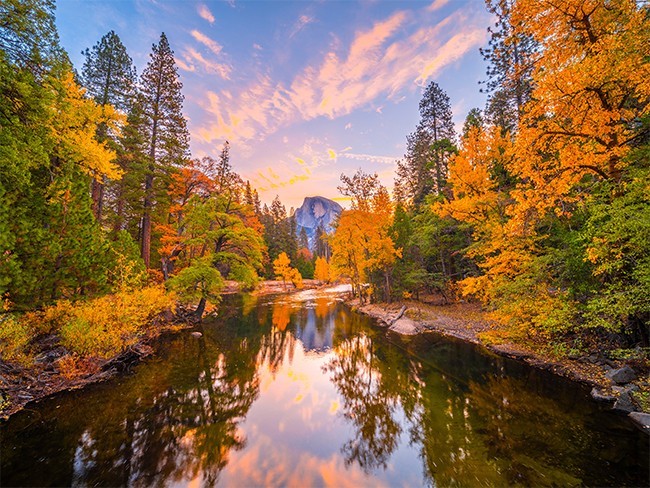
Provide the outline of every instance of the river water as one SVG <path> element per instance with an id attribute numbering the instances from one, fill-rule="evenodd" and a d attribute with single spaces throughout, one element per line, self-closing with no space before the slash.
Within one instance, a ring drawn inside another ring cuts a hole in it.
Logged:
<path id="1" fill-rule="evenodd" d="M 311 297 L 308 293 L 303 299 L 231 297 L 223 305 L 220 319 L 205 323 L 198 339 L 185 332 L 163 340 L 156 358 L 138 365 L 130 375 L 77 392 L 62 394 L 18 414 L 1 426 L 0 486 L 63 486 L 76 485 L 121 486 L 347 486 L 600 486 L 649 485 L 649 440 L 625 418 L 604 410 L 589 399 L 588 389 L 516 362 L 491 355 L 474 346 L 430 334 L 408 340 L 390 335 L 331 296 Z"/>

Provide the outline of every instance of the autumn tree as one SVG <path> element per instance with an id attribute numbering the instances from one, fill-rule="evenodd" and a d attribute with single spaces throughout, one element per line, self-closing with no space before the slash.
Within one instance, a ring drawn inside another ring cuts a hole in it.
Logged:
<path id="1" fill-rule="evenodd" d="M 401 252 L 395 246 L 390 234 L 390 229 L 392 214 L 392 204 L 386 188 L 381 185 L 376 174 L 370 175 L 359 170 L 352 178 L 342 175 L 341 180 L 343 184 L 339 189 L 343 194 L 352 197 L 352 209 L 343 211 L 340 216 L 334 233 L 330 240 L 332 251 L 331 263 L 337 275 L 347 276 L 351 279 L 354 293 L 363 301 L 362 285 L 366 284 L 371 277 L 374 284 L 383 290 L 384 299 L 391 300 L 391 273 L 394 262 Z"/>
<path id="2" fill-rule="evenodd" d="M 581 325 L 608 329 L 634 336 L 641 342 L 648 342 L 648 314 L 643 287 L 648 250 L 633 234 L 629 222 L 643 236 L 645 209 L 639 192 L 647 178 L 648 110 L 650 94 L 646 80 L 650 72 L 643 46 L 649 42 L 648 10 L 629 0 L 610 3 L 563 1 L 555 4 L 521 1 L 508 4 L 508 35 L 503 38 L 507 49 L 512 49 L 518 40 L 529 39 L 536 47 L 530 82 L 530 95 L 519 111 L 516 131 L 510 134 L 497 124 L 468 128 L 459 152 L 450 165 L 451 200 L 435 208 L 471 225 L 475 242 L 467 251 L 481 269 L 483 274 L 463 280 L 465 291 L 479 296 L 496 309 L 496 315 L 514 334 L 545 336 L 563 333 Z"/>
<path id="3" fill-rule="evenodd" d="M 321 257 L 317 257 L 315 264 L 314 279 L 326 283 L 330 281 L 330 271 L 329 264 L 325 258 Z"/>
<path id="4" fill-rule="evenodd" d="M 158 44 L 154 44 L 149 62 L 143 71 L 140 82 L 139 100 L 142 112 L 142 124 L 141 129 L 145 139 L 147 160 L 143 182 L 144 192 L 142 209 L 141 242 L 141 253 L 146 265 L 150 266 L 152 224 L 156 204 L 161 204 L 160 199 L 164 197 L 164 193 L 170 174 L 185 161 L 188 149 L 188 135 L 185 118 L 182 113 L 183 96 L 181 92 L 182 86 L 178 75 L 173 53 L 165 34 L 162 33 Z M 166 211 L 161 208 L 158 212 L 165 217 Z"/>
<path id="5" fill-rule="evenodd" d="M 83 52 L 85 59 L 82 72 L 83 84 L 90 96 L 102 107 L 110 106 L 124 114 L 128 113 L 135 93 L 135 80 L 136 76 L 132 61 L 119 37 L 114 31 L 109 31 L 91 50 L 87 49 Z M 93 203 L 93 212 L 100 222 L 105 199 L 104 192 L 105 182 L 93 179 L 91 192 Z M 113 148 L 118 149 L 117 140 L 119 134 L 112 133 L 104 123 L 97 127 L 97 137 L 100 142 L 110 141 Z"/>
<path id="6" fill-rule="evenodd" d="M 302 277 L 297 269 L 290 266 L 291 260 L 285 252 L 281 252 L 277 258 L 273 262 L 273 266 L 276 279 L 281 279 L 286 291 L 286 282 L 292 282 L 296 288 L 302 288 Z"/>

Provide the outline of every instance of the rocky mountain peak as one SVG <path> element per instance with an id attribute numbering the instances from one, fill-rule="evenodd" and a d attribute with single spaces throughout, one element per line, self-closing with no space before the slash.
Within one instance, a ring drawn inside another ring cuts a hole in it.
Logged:
<path id="1" fill-rule="evenodd" d="M 309 239 L 310 248 L 314 245 L 316 230 L 319 226 L 329 233 L 333 231 L 332 225 L 343 209 L 339 204 L 332 200 L 319 196 L 313 196 L 304 198 L 303 205 L 295 211 L 295 216 L 297 227 L 297 232 L 299 236 L 301 231 L 304 228 Z"/>

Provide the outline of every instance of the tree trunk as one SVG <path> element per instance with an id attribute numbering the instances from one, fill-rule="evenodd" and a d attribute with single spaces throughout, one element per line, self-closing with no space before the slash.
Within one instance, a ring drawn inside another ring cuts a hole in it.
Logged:
<path id="1" fill-rule="evenodd" d="M 151 173 L 147 175 L 145 179 L 145 195 L 143 208 L 144 208 L 142 224 L 141 245 L 141 255 L 145 263 L 146 268 L 150 267 L 151 234 L 151 210 L 153 202 L 152 187 L 153 189 L 153 168 L 150 168 Z"/>
<path id="2" fill-rule="evenodd" d="M 202 321 L 202 317 L 205 310 L 206 304 L 206 298 L 202 297 L 204 298 L 201 298 L 197 307 L 194 313 L 197 320 L 200 322 Z"/>
<path id="3" fill-rule="evenodd" d="M 387 270 L 386 269 L 384 273 L 385 277 L 385 292 L 386 296 L 385 298 L 388 303 L 391 303 L 392 299 L 391 294 L 390 284 L 389 271 Z"/>
<path id="4" fill-rule="evenodd" d="M 101 217 L 103 202 L 103 184 L 98 181 L 97 179 L 93 178 L 91 186 L 92 210 L 95 217 L 97 221 L 100 221 Z"/>

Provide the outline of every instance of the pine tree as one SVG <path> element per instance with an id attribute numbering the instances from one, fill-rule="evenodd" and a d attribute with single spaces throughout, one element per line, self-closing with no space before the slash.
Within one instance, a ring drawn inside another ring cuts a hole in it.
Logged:
<path id="1" fill-rule="evenodd" d="M 489 65 L 487 71 L 488 80 L 484 82 L 489 96 L 486 114 L 491 123 L 511 132 L 517 128 L 524 109 L 524 105 L 530 100 L 532 89 L 532 73 L 538 45 L 533 36 L 523 32 L 513 21 L 512 14 L 514 0 L 486 0 L 486 5 L 489 12 L 496 16 L 496 25 L 488 30 L 490 37 L 488 49 L 481 49 L 481 53 Z"/>
<path id="2" fill-rule="evenodd" d="M 53 0 L 3 0 L 0 4 L 0 48 L 8 62 L 22 69 L 27 69 L 34 74 L 42 75 L 54 63 L 68 58 L 59 46 L 54 15 L 55 6 Z"/>
<path id="3" fill-rule="evenodd" d="M 148 163 L 144 177 L 144 191 L 141 233 L 141 254 L 148 268 L 150 264 L 152 224 L 152 217 L 156 205 L 160 203 L 155 197 L 163 195 L 165 183 L 175 167 L 182 165 L 187 155 L 189 137 L 185 119 L 182 114 L 183 96 L 181 92 L 182 84 L 179 79 L 173 53 L 164 32 L 158 44 L 153 45 L 150 60 L 141 76 L 140 96 L 143 114 L 143 128 L 147 149 Z"/>
<path id="4" fill-rule="evenodd" d="M 82 53 L 86 56 L 82 72 L 83 83 L 89 95 L 101 106 L 111 105 L 118 110 L 124 113 L 129 112 L 134 93 L 136 73 L 132 61 L 120 39 L 114 31 L 109 31 L 91 50 L 87 49 Z M 105 183 L 93 178 L 91 192 L 92 196 L 94 213 L 98 221 L 101 221 L 104 199 L 104 191 Z M 100 142 L 111 141 L 113 147 L 118 135 L 110 133 L 104 123 L 97 128 L 97 138 Z"/>
<path id="5" fill-rule="evenodd" d="M 455 133 L 450 104 L 449 97 L 435 82 L 431 82 L 427 87 L 419 104 L 421 119 L 415 131 L 407 137 L 407 153 L 404 159 L 397 162 L 396 195 L 400 201 L 409 201 L 418 207 L 429 193 L 441 194 L 445 186 L 449 159 L 456 149 L 454 145 L 455 139 Z"/>

